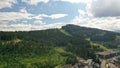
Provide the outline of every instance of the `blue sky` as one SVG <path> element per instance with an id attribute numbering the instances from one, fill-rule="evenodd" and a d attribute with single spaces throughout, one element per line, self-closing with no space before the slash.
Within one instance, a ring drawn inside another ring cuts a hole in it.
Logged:
<path id="1" fill-rule="evenodd" d="M 53 28 L 59 28 L 63 25 L 68 24 L 74 24 L 82 26 L 96 28 L 108 30 L 119 30 L 120 28 L 120 22 L 119 18 L 120 12 L 119 13 L 120 5 L 120 1 L 114 0 L 0 0 L 0 31 L 22 31 L 39 30 Z M 116 5 L 111 5 L 114 3 L 116 3 Z"/>

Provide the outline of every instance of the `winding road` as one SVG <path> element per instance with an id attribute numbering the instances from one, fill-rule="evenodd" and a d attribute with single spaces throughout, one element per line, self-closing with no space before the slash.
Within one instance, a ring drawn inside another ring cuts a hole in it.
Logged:
<path id="1" fill-rule="evenodd" d="M 106 60 L 102 60 L 101 64 L 101 68 L 106 68 L 105 63 L 106 65 Z"/>
<path id="2" fill-rule="evenodd" d="M 109 68 L 107 67 L 106 66 L 106 60 L 102 60 L 101 64 L 101 68 Z M 119 68 L 117 67 L 112 63 L 110 62 L 108 63 L 109 67 L 114 68 Z"/>

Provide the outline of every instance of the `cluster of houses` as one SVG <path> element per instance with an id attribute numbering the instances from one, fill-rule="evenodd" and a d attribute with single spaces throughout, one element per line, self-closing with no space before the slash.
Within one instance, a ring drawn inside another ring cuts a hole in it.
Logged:
<path id="1" fill-rule="evenodd" d="M 106 61 L 105 66 L 106 64 L 106 68 L 120 68 L 120 51 L 118 50 L 107 50 L 109 51 L 99 52 L 95 54 L 101 59 L 101 63 L 103 59 L 104 60 Z"/>
<path id="2" fill-rule="evenodd" d="M 120 51 L 119 50 L 108 50 L 108 51 L 104 51 L 104 52 L 98 52 L 96 53 L 96 56 L 98 56 L 100 58 L 101 62 L 102 62 L 102 60 L 105 60 L 107 62 L 103 63 L 104 64 L 104 66 L 103 66 L 104 68 L 109 68 L 111 66 L 112 68 L 120 68 Z M 62 68 L 102 68 L 102 63 L 100 64 L 94 62 L 92 59 L 84 60 L 83 59 L 79 59 L 79 62 L 74 65 L 70 64 L 63 65 Z M 113 65 L 114 67 L 112 67 Z M 105 66 L 105 65 L 107 65 Z M 108 66 L 108 67 L 107 66 Z"/>
<path id="3" fill-rule="evenodd" d="M 63 67 L 61 68 L 100 68 L 100 65 L 99 64 L 92 61 L 92 59 L 87 59 L 89 60 L 79 60 L 79 63 L 77 63 L 74 65 L 69 64 L 61 66 Z"/>
<path id="4" fill-rule="evenodd" d="M 101 52 L 97 52 L 96 55 L 101 59 L 109 59 L 120 55 L 120 51 L 118 50 L 111 50 L 113 49 Z"/>
<path id="5" fill-rule="evenodd" d="M 117 57 L 110 59 L 107 60 L 106 64 L 106 68 L 120 68 L 120 56 L 117 56 Z"/>

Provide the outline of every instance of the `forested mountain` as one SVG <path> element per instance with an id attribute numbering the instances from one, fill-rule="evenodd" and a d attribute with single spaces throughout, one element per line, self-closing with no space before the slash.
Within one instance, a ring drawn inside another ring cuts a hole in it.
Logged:
<path id="1" fill-rule="evenodd" d="M 63 26 L 62 29 L 63 29 L 75 36 L 80 36 L 80 35 L 85 37 L 86 38 L 87 38 L 91 41 L 97 43 L 107 46 L 109 48 L 118 48 L 116 47 L 120 45 L 120 41 L 119 43 L 120 39 L 120 33 L 113 32 L 104 30 L 97 29 L 91 28 L 82 27 L 74 25 L 66 25 L 68 26 Z"/>
<path id="2" fill-rule="evenodd" d="M 0 32 L 0 68 L 56 68 L 54 67 L 60 68 L 62 65 L 67 64 L 73 64 L 77 62 L 77 61 L 76 57 L 80 57 L 85 59 L 90 58 L 94 59 L 94 61 L 99 62 L 96 60 L 96 56 L 93 54 L 97 51 L 102 51 L 109 48 L 117 48 L 118 45 L 119 47 L 120 35 L 119 33 L 117 33 L 96 29 L 89 28 L 72 25 L 71 24 L 69 25 L 64 26 L 60 29 L 51 29 L 38 31 L 20 32 Z"/>
<path id="3" fill-rule="evenodd" d="M 116 30 L 114 31 L 120 33 L 120 30 Z"/>

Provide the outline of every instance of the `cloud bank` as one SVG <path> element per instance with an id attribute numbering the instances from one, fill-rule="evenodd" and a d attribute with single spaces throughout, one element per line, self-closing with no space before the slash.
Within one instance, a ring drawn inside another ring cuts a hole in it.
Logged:
<path id="1" fill-rule="evenodd" d="M 0 9 L 8 7 L 9 8 L 10 8 L 14 5 L 13 4 L 17 3 L 17 0 L 1 0 L 0 3 Z"/>
<path id="2" fill-rule="evenodd" d="M 42 30 L 54 28 L 62 28 L 60 27 L 66 24 L 58 23 L 53 23 L 51 24 L 45 24 L 41 25 L 29 24 L 10 24 L 12 25 L 4 24 L 0 25 L 0 31 L 29 31 L 38 30 Z"/>
<path id="3" fill-rule="evenodd" d="M 31 5 L 36 5 L 41 2 L 46 3 L 50 1 L 48 0 L 23 0 L 21 1 Z"/>
<path id="4" fill-rule="evenodd" d="M 45 14 L 39 14 L 37 15 L 26 12 L 28 11 L 24 8 L 22 9 L 18 12 L 0 12 L 0 31 L 23 31 L 38 30 L 42 30 L 52 28 L 60 28 L 63 24 L 62 23 L 58 23 L 46 24 L 47 23 L 43 21 L 43 18 L 57 19 L 62 18 L 68 15 L 66 14 L 53 14 L 49 15 Z M 30 23 L 26 20 L 34 20 L 33 23 Z M 19 22 L 21 23 L 16 23 L 19 21 L 17 20 L 25 20 L 23 21 Z"/>
<path id="5" fill-rule="evenodd" d="M 71 22 L 71 23 L 76 24 L 82 26 L 90 27 L 93 28 L 97 28 L 101 29 L 114 31 L 115 30 L 120 30 L 120 1 L 118 0 L 91 0 L 91 2 L 87 2 L 86 5 L 86 10 L 79 9 L 78 11 L 79 15 L 80 16 L 76 16 Z"/>
<path id="6" fill-rule="evenodd" d="M 98 17 L 109 17 L 107 16 L 111 17 L 120 16 L 120 0 L 94 0 L 96 1 L 92 1 L 88 7 L 87 10 L 92 13 L 89 13 L 93 15 L 91 16 Z"/>
<path id="7" fill-rule="evenodd" d="M 103 18 L 105 17 L 99 18 L 85 18 L 77 17 L 70 22 L 73 24 L 74 24 L 87 27 L 95 28 L 99 28 L 100 29 L 114 31 L 115 30 L 119 30 L 120 28 L 120 19 L 119 19 L 115 17 L 109 17 Z"/>

